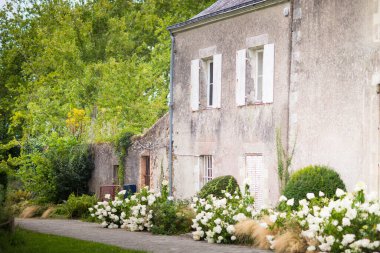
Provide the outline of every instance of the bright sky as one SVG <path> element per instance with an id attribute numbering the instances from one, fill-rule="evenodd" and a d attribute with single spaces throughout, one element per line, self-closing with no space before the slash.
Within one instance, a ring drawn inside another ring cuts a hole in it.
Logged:
<path id="1" fill-rule="evenodd" d="M 5 0 L 0 0 L 0 7 L 2 7 L 5 2 Z"/>

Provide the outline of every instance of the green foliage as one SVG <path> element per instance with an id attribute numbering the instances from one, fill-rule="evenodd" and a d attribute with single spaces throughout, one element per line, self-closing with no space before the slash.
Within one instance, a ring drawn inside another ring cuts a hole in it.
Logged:
<path id="1" fill-rule="evenodd" d="M 135 135 L 131 132 L 126 132 L 128 133 L 124 133 L 118 138 L 117 139 L 115 144 L 119 160 L 118 175 L 119 185 L 123 186 L 124 185 L 125 171 L 125 160 L 128 154 L 128 150 L 131 145 L 132 145 L 132 141 L 131 138 Z"/>
<path id="2" fill-rule="evenodd" d="M 7 173 L 3 171 L 1 172 L 0 173 L 0 205 L 2 205 L 4 203 L 5 199 L 5 195 L 7 187 L 8 181 Z"/>
<path id="3" fill-rule="evenodd" d="M 122 253 L 144 253 L 141 251 L 124 249 L 117 247 L 94 242 L 79 240 L 71 238 L 39 233 L 21 229 L 17 229 L 15 233 L 7 233 L 0 231 L 0 252 L 4 252 L 11 253 L 11 252 L 24 253 L 36 252 L 43 253 L 88 253 L 99 252 Z"/>
<path id="4" fill-rule="evenodd" d="M 23 190 L 19 189 L 17 190 L 9 191 L 7 197 L 7 201 L 12 204 L 30 200 L 32 198 L 32 194 L 30 192 Z"/>
<path id="5" fill-rule="evenodd" d="M 319 165 L 309 166 L 297 171 L 291 175 L 290 179 L 284 190 L 283 194 L 289 199 L 294 198 L 296 206 L 298 203 L 298 201 L 305 198 L 307 193 L 313 193 L 318 197 L 319 191 L 323 192 L 326 196 L 326 197 L 330 198 L 334 196 L 337 188 L 344 190 L 346 190 L 345 184 L 340 177 L 338 173 L 331 168 L 327 166 Z"/>
<path id="6" fill-rule="evenodd" d="M 288 152 L 283 146 L 281 134 L 281 130 L 277 128 L 276 133 L 276 145 L 277 153 L 278 173 L 280 184 L 280 189 L 281 193 L 284 189 L 284 188 L 289 180 L 290 175 L 289 173 L 289 169 L 291 165 L 294 154 L 296 141 L 295 141 L 291 151 L 288 154 Z"/>
<path id="7" fill-rule="evenodd" d="M 173 235 L 178 234 L 182 234 L 187 233 L 191 231 L 192 220 L 195 216 L 194 212 L 189 208 L 189 203 L 182 202 L 168 201 L 158 202 L 153 205 L 152 221 L 152 225 L 151 230 L 153 234 Z"/>
<path id="8" fill-rule="evenodd" d="M 32 199 L 32 195 L 30 192 L 22 190 L 8 190 L 6 205 L 8 208 L 10 213 L 14 215 L 14 216 L 18 216 L 26 207 L 30 205 L 30 200 Z"/>
<path id="9" fill-rule="evenodd" d="M 59 138 L 49 143 L 51 144 L 41 151 L 34 151 L 39 148 L 31 147 L 33 151 L 29 154 L 22 155 L 23 162 L 18 174 L 26 190 L 32 192 L 37 199 L 41 202 L 60 202 L 67 199 L 69 195 L 73 192 L 78 195 L 88 193 L 88 185 L 87 183 L 90 178 L 94 165 L 88 145 L 78 143 L 74 138 Z"/>
<path id="10" fill-rule="evenodd" d="M 0 11 L 0 70 L 0 91 L 3 96 L 0 103 L 0 136 L 21 138 L 27 136 L 49 135 L 56 132 L 63 136 L 73 131 L 72 127 L 66 127 L 66 116 L 75 108 L 79 108 L 91 116 L 90 133 L 89 137 L 99 141 L 112 139 L 120 133 L 128 131 L 139 132 L 151 126 L 167 110 L 166 101 L 168 90 L 170 58 L 170 36 L 166 26 L 186 20 L 210 5 L 216 0 L 174 0 L 170 1 L 154 0 L 139 1 L 129 0 L 79 1 L 59 1 L 53 2 L 49 0 L 33 1 L 26 3 L 22 0 L 6 0 L 10 2 Z"/>
<path id="11" fill-rule="evenodd" d="M 123 133 L 141 133 L 144 129 L 149 127 L 166 112 L 169 77 L 170 57 L 170 36 L 165 27 L 186 20 L 212 4 L 216 0 L 174 0 L 170 1 L 154 0 L 137 1 L 131 0 L 110 0 L 94 1 L 6 0 L 7 3 L 0 11 L 0 170 L 17 171 L 26 189 L 31 191 L 42 201 L 60 201 L 67 198 L 71 191 L 80 194 L 86 191 L 85 179 L 88 179 L 90 165 L 86 161 L 85 144 L 100 141 L 114 141 Z M 3 152 L 2 146 L 16 141 L 17 145 Z M 122 169 L 125 147 L 119 150 Z M 73 138 L 77 143 L 69 145 L 64 141 Z M 120 170 L 120 184 L 124 178 L 123 170 Z M 127 134 L 124 140 L 130 140 Z"/>
<path id="12" fill-rule="evenodd" d="M 211 194 L 215 196 L 216 197 L 224 197 L 224 195 L 223 190 L 232 194 L 236 191 L 240 192 L 239 186 L 236 180 L 233 176 L 227 175 L 229 176 L 224 176 L 218 177 L 206 183 L 197 195 L 201 198 L 206 198 Z"/>
<path id="13" fill-rule="evenodd" d="M 68 218 L 80 218 L 85 219 L 89 217 L 90 217 L 90 213 L 88 209 L 89 208 L 93 206 L 97 203 L 98 199 L 94 196 L 87 195 L 75 196 L 75 194 L 70 194 L 69 199 L 68 197 L 67 201 L 60 205 L 59 209 L 61 209 L 55 213 L 59 214 L 64 215 Z"/>

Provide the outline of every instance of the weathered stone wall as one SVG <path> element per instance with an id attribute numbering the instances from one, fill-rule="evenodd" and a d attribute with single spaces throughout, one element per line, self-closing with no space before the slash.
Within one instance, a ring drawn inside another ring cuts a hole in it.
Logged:
<path id="1" fill-rule="evenodd" d="M 198 178 L 194 168 L 198 165 L 200 155 L 212 155 L 214 160 L 214 177 L 231 174 L 236 177 L 241 184 L 245 177 L 241 173 L 242 161 L 246 154 L 258 153 L 263 154 L 265 169 L 265 186 L 263 190 L 265 197 L 265 202 L 273 202 L 279 194 L 277 178 L 277 170 L 275 136 L 276 127 L 282 130 L 285 143 L 286 139 L 288 115 L 288 100 L 289 52 L 290 34 L 289 29 L 291 20 L 283 14 L 284 9 L 290 6 L 288 2 L 280 4 L 202 26 L 175 34 L 176 43 L 175 48 L 174 89 L 174 191 L 176 196 L 182 198 L 191 197 L 198 189 Z M 241 49 L 247 48 L 247 42 L 250 37 L 261 36 L 267 38 L 269 43 L 275 43 L 274 103 L 252 105 L 237 107 L 235 99 L 236 72 L 236 52 Z M 202 52 L 213 47 L 215 54 L 222 54 L 222 96 L 220 109 L 202 109 L 192 112 L 190 105 L 190 72 L 192 60 L 202 58 Z"/>
<path id="2" fill-rule="evenodd" d="M 168 179 L 168 156 L 169 130 L 168 113 L 160 119 L 149 129 L 142 135 L 133 137 L 133 143 L 129 150 L 124 162 L 125 178 L 125 184 L 129 184 L 136 185 L 139 189 L 143 186 L 142 183 L 142 156 L 149 156 L 150 160 L 151 174 L 150 173 L 151 182 L 150 187 L 154 189 L 159 189 L 161 181 L 164 178 Z M 94 161 L 95 167 L 89 185 L 90 192 L 96 193 L 99 197 L 100 187 L 106 185 L 113 185 L 118 184 L 118 177 L 114 166 L 119 166 L 119 159 L 112 143 L 102 143 L 100 144 L 94 144 L 92 147 L 94 154 Z"/>
<path id="3" fill-rule="evenodd" d="M 164 177 L 168 180 L 168 155 L 169 133 L 169 118 L 167 113 L 160 119 L 148 130 L 142 135 L 133 138 L 133 145 L 129 148 L 126 160 L 126 176 L 125 180 L 126 184 L 133 184 L 137 185 L 139 190 L 144 185 L 142 181 L 143 173 L 144 170 L 143 165 L 142 156 L 150 156 L 150 188 L 158 190 L 161 184 L 160 183 Z"/>
<path id="4" fill-rule="evenodd" d="M 293 169 L 297 169 L 310 164 L 325 164 L 334 167 L 341 175 L 348 188 L 352 189 L 355 183 L 360 180 L 366 181 L 372 191 L 380 190 L 378 165 L 379 159 L 379 96 L 376 90 L 376 84 L 380 82 L 380 30 L 376 24 L 380 24 L 380 4 L 378 0 L 296 0 L 294 6 L 292 67 L 290 97 L 290 144 L 296 139 L 296 149 L 294 158 Z"/>
<path id="5" fill-rule="evenodd" d="M 102 143 L 98 144 L 93 144 L 91 148 L 92 148 L 94 156 L 94 165 L 95 167 L 93 171 L 92 176 L 89 182 L 89 190 L 99 196 L 100 190 L 100 186 L 117 184 L 117 175 L 114 175 L 114 166 L 118 166 L 118 158 L 115 153 L 115 150 L 112 144 L 108 143 Z"/>

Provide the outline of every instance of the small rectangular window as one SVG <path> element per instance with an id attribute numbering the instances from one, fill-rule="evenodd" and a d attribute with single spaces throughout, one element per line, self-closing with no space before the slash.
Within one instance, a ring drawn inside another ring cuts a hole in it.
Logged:
<path id="1" fill-rule="evenodd" d="M 208 107 L 212 107 L 213 106 L 214 86 L 214 74 L 213 65 L 213 61 L 209 61 L 207 64 L 208 81 L 207 82 L 207 105 Z"/>
<path id="2" fill-rule="evenodd" d="M 201 186 L 205 185 L 205 184 L 213 179 L 213 160 L 212 156 L 208 155 L 207 155 L 199 157 L 201 158 L 202 173 L 201 178 L 202 185 Z"/>
<path id="3" fill-rule="evenodd" d="M 263 94 L 263 51 L 262 49 L 260 50 L 256 50 L 256 76 L 255 80 L 256 86 L 256 94 L 255 98 L 256 102 L 262 102 Z"/>

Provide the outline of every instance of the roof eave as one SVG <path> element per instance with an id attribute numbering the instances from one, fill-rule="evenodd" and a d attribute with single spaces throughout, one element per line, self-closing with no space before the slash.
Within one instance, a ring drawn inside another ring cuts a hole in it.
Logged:
<path id="1" fill-rule="evenodd" d="M 184 31 L 191 29 L 211 23 L 226 19 L 259 9 L 265 8 L 281 3 L 285 2 L 289 2 L 289 0 L 263 0 L 259 2 L 254 3 L 256 4 L 249 3 L 239 6 L 235 6 L 228 9 L 219 11 L 192 19 L 170 26 L 167 29 L 172 33 L 176 33 Z"/>

